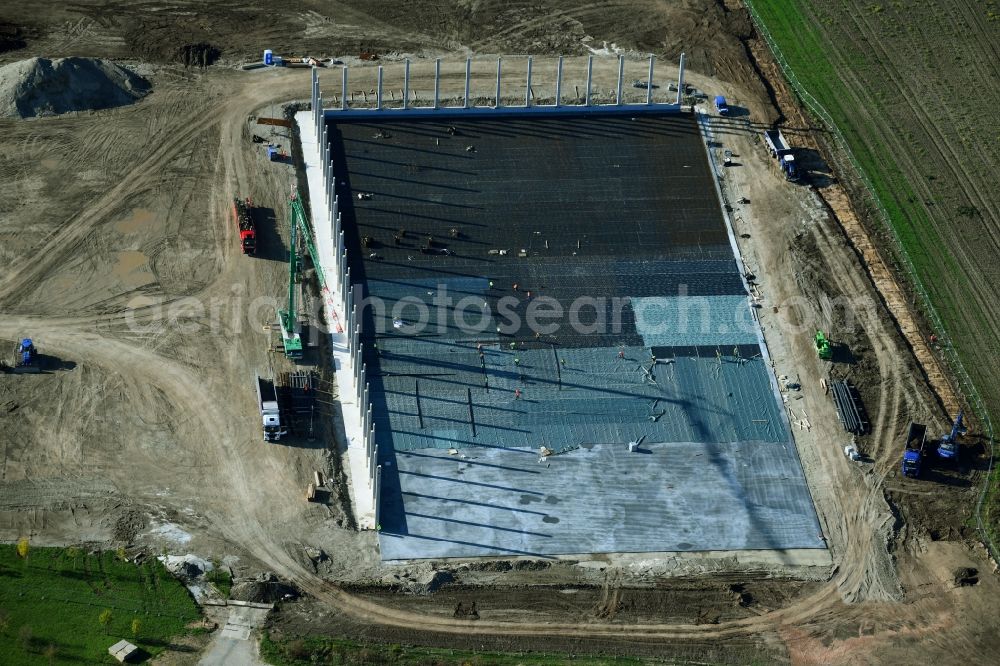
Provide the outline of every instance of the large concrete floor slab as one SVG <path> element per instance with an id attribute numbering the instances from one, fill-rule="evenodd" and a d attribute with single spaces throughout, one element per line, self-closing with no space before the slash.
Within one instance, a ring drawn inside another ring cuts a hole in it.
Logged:
<path id="1" fill-rule="evenodd" d="M 373 300 L 362 314 L 366 366 L 382 475 L 381 542 L 385 559 L 527 554 L 542 556 L 583 553 L 823 548 L 819 527 L 714 186 L 713 175 L 696 122 L 690 115 L 608 115 L 474 119 L 455 115 L 413 121 L 393 113 L 382 123 L 346 116 L 330 132 L 351 274 Z M 540 304 L 560 312 L 530 326 L 531 314 Z M 541 445 L 558 454 L 540 465 L 537 461 Z M 644 444 L 647 453 L 627 453 L 630 440 Z"/>
<path id="2" fill-rule="evenodd" d="M 648 444 L 631 453 L 626 445 L 590 445 L 539 461 L 538 451 L 515 447 L 507 449 L 463 449 L 463 457 L 438 450 L 404 451 L 395 455 L 399 484 L 386 484 L 383 496 L 383 529 L 380 540 L 383 560 L 472 556 L 547 556 L 582 553 L 825 548 L 797 457 L 790 443 L 745 442 L 722 444 L 690 443 Z"/>

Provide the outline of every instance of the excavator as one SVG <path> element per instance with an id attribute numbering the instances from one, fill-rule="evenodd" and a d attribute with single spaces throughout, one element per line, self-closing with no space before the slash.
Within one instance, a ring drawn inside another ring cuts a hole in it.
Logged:
<path id="1" fill-rule="evenodd" d="M 960 409 L 954 421 L 950 433 L 943 435 L 938 445 L 937 451 L 938 457 L 944 460 L 953 460 L 957 458 L 959 450 L 958 438 L 962 435 L 966 434 L 967 429 L 963 424 L 964 410 Z"/>

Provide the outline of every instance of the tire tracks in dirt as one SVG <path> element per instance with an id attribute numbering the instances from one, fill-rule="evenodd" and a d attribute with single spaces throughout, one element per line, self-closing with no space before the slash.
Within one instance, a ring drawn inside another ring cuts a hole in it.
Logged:
<path id="1" fill-rule="evenodd" d="M 930 347 L 910 307 L 910 300 L 883 258 L 882 254 L 861 222 L 847 193 L 840 184 L 831 184 L 816 191 L 830 208 L 860 259 L 862 267 L 867 273 L 926 376 L 929 384 L 949 414 L 957 412 L 960 402 L 941 363 Z M 810 127 L 809 123 L 793 100 L 793 96 L 765 43 L 760 39 L 749 42 L 750 50 L 762 73 L 770 81 L 775 93 L 775 100 L 789 119 L 789 125 L 799 127 Z M 798 136 L 805 147 L 824 152 L 815 137 L 807 133 Z M 867 113 L 864 104 L 857 106 L 859 113 Z"/>
<path id="2" fill-rule="evenodd" d="M 459 620 L 404 611 L 351 594 L 314 573 L 296 555 L 301 546 L 279 541 L 268 528 L 267 505 L 273 501 L 254 481 L 261 473 L 242 449 L 260 444 L 230 424 L 242 418 L 227 401 L 226 387 L 209 385 L 196 369 L 151 349 L 86 330 L 98 319 L 110 328 L 125 320 L 126 312 L 110 316 L 60 318 L 13 316 L 0 321 L 0 335 L 15 335 L 29 324 L 53 351 L 127 375 L 128 381 L 151 384 L 161 391 L 180 419 L 196 421 L 201 457 L 224 462 L 227 486 L 223 489 L 232 507 L 228 514 L 212 516 L 217 529 L 281 576 L 348 615 L 371 623 L 455 635 L 601 637 L 634 640 L 713 640 L 796 627 L 842 612 L 844 598 L 876 596 L 888 594 L 871 551 L 880 526 L 870 518 L 880 513 L 882 473 L 864 495 L 845 505 L 843 528 L 847 545 L 834 578 L 811 594 L 783 608 L 756 616 L 709 625 L 663 623 L 622 625 L 607 622 L 531 623 Z M 243 136 L 243 125 L 250 110 L 271 100 L 287 99 L 308 86 L 306 76 L 269 81 L 266 89 L 245 81 L 225 102 L 192 111 L 182 119 L 190 123 L 183 135 L 193 141 L 221 122 L 215 186 L 213 225 L 222 224 L 225 231 L 217 235 L 218 273 L 198 295 L 206 297 L 226 289 L 237 259 L 221 193 L 249 187 L 253 181 L 251 153 Z M 105 195 L 72 225 L 72 230 L 54 236 L 44 247 L 51 247 L 58 240 L 80 240 L 115 209 L 115 199 Z M 155 170 L 178 152 L 161 146 L 141 164 L 140 177 L 116 187 L 117 196 L 126 195 L 155 177 Z M 901 389 L 896 388 L 885 399 L 893 407 L 879 425 L 880 437 L 889 439 L 901 399 Z M 42 275 L 56 263 L 49 257 L 31 269 L 29 278 L 3 281 L 3 294 L 9 296 L 14 288 Z M 137 313 L 144 322 L 157 316 L 151 305 Z M 886 346 L 880 353 L 892 354 Z"/>
<path id="3" fill-rule="evenodd" d="M 161 391 L 178 421 L 192 421 L 198 435 L 199 457 L 225 463 L 227 484 L 211 492 L 227 495 L 230 513 L 212 517 L 218 530 L 282 576 L 345 613 L 369 622 L 444 633 L 470 635 L 596 636 L 641 639 L 698 638 L 744 635 L 772 630 L 779 622 L 798 622 L 826 606 L 841 602 L 835 585 L 826 585 L 808 598 L 767 615 L 716 625 L 653 624 L 624 626 L 607 623 L 559 623 L 540 627 L 534 623 L 476 622 L 434 617 L 399 610 L 354 596 L 310 571 L 293 553 L 300 546 L 277 542 L 267 528 L 265 508 L 273 498 L 262 495 L 254 480 L 262 470 L 252 468 L 242 449 L 259 443 L 234 431 L 230 423 L 240 418 L 226 400 L 227 392 L 206 382 L 197 369 L 130 341 L 119 340 L 90 330 L 98 322 L 112 329 L 129 314 L 125 312 L 113 315 L 49 317 L 27 315 L 6 317 L 0 323 L 0 336 L 12 337 L 29 328 L 56 354 L 108 369 L 139 385 L 148 385 Z M 186 141 L 195 140 L 218 122 L 225 128 L 219 139 L 220 190 L 249 185 L 251 177 L 241 128 L 250 107 L 285 98 L 308 84 L 305 76 L 280 86 L 271 85 L 264 93 L 241 91 L 214 108 L 194 109 L 178 121 L 179 133 Z M 118 200 L 158 177 L 155 170 L 178 154 L 176 139 L 152 148 L 152 154 L 140 163 L 135 177 L 119 185 L 44 243 L 35 258 L 22 261 L 22 270 L 1 282 L 6 297 L 25 284 L 43 277 L 60 259 L 117 209 Z M 200 293 L 204 297 L 226 287 L 225 280 L 237 257 L 231 248 L 217 248 L 222 272 Z M 140 319 L 157 317 L 154 306 L 139 311 Z M 50 252 L 58 245 L 64 245 L 63 252 Z M 214 223 L 225 221 L 224 212 Z"/>
<path id="4" fill-rule="evenodd" d="M 52 267 L 64 261 L 78 250 L 80 245 L 92 229 L 112 212 L 120 208 L 128 192 L 155 181 L 159 176 L 158 169 L 162 167 L 180 151 L 178 143 L 162 142 L 148 159 L 142 161 L 132 173 L 131 177 L 113 188 L 90 207 L 71 218 L 69 224 L 61 225 L 46 238 L 32 256 L 26 257 L 12 263 L 0 281 L 0 301 L 8 302 L 11 295 L 23 291 L 27 285 L 34 283 Z M 199 120 L 199 113 L 191 113 L 178 128 L 179 138 L 190 138 L 218 119 Z"/>
<path id="5" fill-rule="evenodd" d="M 951 172 L 949 180 L 961 190 L 967 199 L 979 209 L 980 215 L 989 220 L 984 226 L 994 248 L 1000 248 L 1000 224 L 990 200 L 978 185 L 978 178 L 966 168 L 967 161 L 962 158 L 931 116 L 920 94 L 899 71 L 895 63 L 900 61 L 899 54 L 890 54 L 877 34 L 877 30 L 863 12 L 849 13 L 857 30 L 880 56 L 885 65 L 883 70 L 895 88 L 902 93 L 898 101 L 904 102 L 923 134 L 932 144 L 944 163 L 944 167 Z M 993 291 L 980 280 L 970 280 L 969 285 L 974 290 L 977 309 L 988 316 L 994 299 Z M 974 275 L 976 258 L 970 255 L 970 249 L 960 244 L 949 243 L 953 252 L 959 255 L 963 266 L 969 275 Z M 928 218 L 945 242 L 951 235 L 951 231 L 947 226 L 943 227 L 935 215 L 928 214 Z M 910 181 L 920 181 L 918 177 Z"/>

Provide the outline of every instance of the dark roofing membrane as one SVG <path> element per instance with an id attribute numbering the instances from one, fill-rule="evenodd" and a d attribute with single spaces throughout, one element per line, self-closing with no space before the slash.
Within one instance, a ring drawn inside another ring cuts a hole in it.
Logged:
<path id="1" fill-rule="evenodd" d="M 402 119 L 383 122 L 339 120 L 331 124 L 332 150 L 352 275 L 380 305 L 365 308 L 363 335 L 383 483 L 380 544 L 383 559 L 629 552 L 825 548 L 786 418 L 774 386 L 721 212 L 703 142 L 692 115 L 673 115 Z M 535 318 L 546 327 L 529 326 L 529 313 L 563 311 Z"/>

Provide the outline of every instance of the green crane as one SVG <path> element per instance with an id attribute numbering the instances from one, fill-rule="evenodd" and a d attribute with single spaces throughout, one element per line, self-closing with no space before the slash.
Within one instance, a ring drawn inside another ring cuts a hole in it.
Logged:
<path id="1" fill-rule="evenodd" d="M 292 214 L 290 220 L 289 265 L 289 274 L 287 300 L 287 309 L 278 311 L 278 321 L 281 332 L 285 355 L 290 359 L 300 359 L 303 355 L 303 349 L 299 326 L 295 294 L 298 268 L 297 261 L 297 238 L 296 209 L 297 197 L 293 197 L 291 201 Z"/>
<path id="2" fill-rule="evenodd" d="M 290 198 L 290 222 L 289 279 L 287 309 L 279 312 L 278 317 L 286 356 L 291 359 L 301 359 L 303 351 L 296 306 L 295 291 L 298 278 L 298 238 L 301 237 L 313 263 L 321 291 L 326 288 L 325 276 L 322 270 L 311 227 L 298 193 L 296 191 Z"/>
<path id="3" fill-rule="evenodd" d="M 306 246 L 314 266 L 321 290 L 326 288 L 325 276 L 322 270 L 319 257 L 314 242 L 314 237 L 311 226 L 306 215 L 300 199 L 297 193 L 290 200 L 292 223 L 297 226 Z"/>

